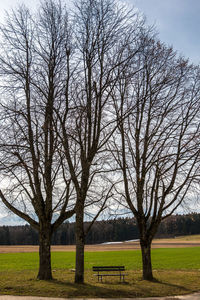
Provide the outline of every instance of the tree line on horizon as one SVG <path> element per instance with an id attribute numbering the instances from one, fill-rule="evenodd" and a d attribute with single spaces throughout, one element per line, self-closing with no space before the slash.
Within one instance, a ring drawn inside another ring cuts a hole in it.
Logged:
<path id="1" fill-rule="evenodd" d="M 127 218 L 121 218 L 106 220 L 96 221 L 94 225 L 91 229 L 85 241 L 86 244 L 99 244 L 107 242 L 127 241 L 129 240 L 140 239 L 140 233 L 135 218 Z M 200 214 L 196 213 L 181 215 L 173 215 L 161 222 L 155 237 L 158 238 L 172 238 L 180 236 L 189 235 L 200 234 Z M 17 226 L 0 226 L 0 245 L 39 245 L 39 239 L 37 231 L 29 225 L 19 225 Z M 53 233 L 51 244 L 54 245 L 75 245 L 75 222 L 65 222 Z M 85 222 L 84 226 L 87 227 L 89 224 Z"/>
<path id="2" fill-rule="evenodd" d="M 153 280 L 151 257 L 151 244 L 162 221 L 174 214 L 180 205 L 191 206 L 199 195 L 200 163 L 200 66 L 192 64 L 186 59 L 160 40 L 152 26 L 147 25 L 145 18 L 135 9 L 116 0 L 77 0 L 69 6 L 67 2 L 56 0 L 42 0 L 36 13 L 30 10 L 23 3 L 6 14 L 4 22 L 0 27 L 0 198 L 3 205 L 28 223 L 38 233 L 39 243 L 39 268 L 37 278 L 41 280 L 52 280 L 51 251 L 51 243 L 63 224 L 73 217 L 75 221 L 74 233 L 76 248 L 75 283 L 84 284 L 84 247 L 103 214 L 120 215 L 127 211 L 131 212 L 137 222 L 142 256 L 143 280 Z M 85 227 L 85 219 L 90 220 Z"/>

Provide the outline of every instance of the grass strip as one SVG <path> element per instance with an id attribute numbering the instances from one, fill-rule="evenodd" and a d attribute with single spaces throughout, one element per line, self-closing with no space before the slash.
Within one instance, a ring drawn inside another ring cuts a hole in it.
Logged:
<path id="1" fill-rule="evenodd" d="M 200 247 L 196 247 L 192 248 L 170 248 L 152 249 L 152 261 L 153 269 L 160 270 L 196 270 L 200 269 Z M 131 251 L 127 251 L 89 252 L 85 252 L 85 270 L 91 270 L 93 265 L 125 265 L 126 269 L 133 270 L 141 270 L 142 267 L 141 262 L 141 251 L 137 250 Z M 0 271 L 13 270 L 17 271 L 24 270 L 37 270 L 39 258 L 38 253 L 33 252 L 31 253 L 4 253 L 0 254 Z M 52 252 L 52 269 L 73 269 L 75 266 L 75 252 Z"/>

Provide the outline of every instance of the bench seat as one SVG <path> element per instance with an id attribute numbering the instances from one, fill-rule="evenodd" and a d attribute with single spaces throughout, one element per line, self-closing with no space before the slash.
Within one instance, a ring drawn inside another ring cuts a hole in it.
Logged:
<path id="1" fill-rule="evenodd" d="M 97 272 L 97 274 L 93 274 L 98 277 L 98 281 L 101 281 L 102 283 L 102 278 L 105 276 L 119 276 L 120 278 L 120 282 L 123 281 L 123 282 L 125 281 L 124 279 L 127 274 L 124 273 L 125 269 L 125 267 L 123 266 L 93 266 L 93 271 L 96 272 Z M 115 273 L 108 273 L 110 272 L 117 272 Z"/>

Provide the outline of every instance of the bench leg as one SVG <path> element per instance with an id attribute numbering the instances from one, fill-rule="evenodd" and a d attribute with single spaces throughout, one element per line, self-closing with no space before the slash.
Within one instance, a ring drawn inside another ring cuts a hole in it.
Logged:
<path id="1" fill-rule="evenodd" d="M 101 274 L 97 274 L 98 278 L 98 283 L 99 281 L 102 282 L 102 275 Z"/>

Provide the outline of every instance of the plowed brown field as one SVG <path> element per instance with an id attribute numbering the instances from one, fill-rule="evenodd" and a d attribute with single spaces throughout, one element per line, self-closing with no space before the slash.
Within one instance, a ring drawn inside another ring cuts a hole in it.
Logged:
<path id="1" fill-rule="evenodd" d="M 197 236 L 193 238 L 185 238 L 163 239 L 155 239 L 152 244 L 152 248 L 175 248 L 196 247 L 200 247 L 200 236 Z M 135 250 L 140 248 L 139 242 L 138 241 L 136 242 L 128 242 L 118 243 L 108 244 L 90 245 L 86 245 L 85 248 L 86 251 L 112 251 L 131 250 Z M 28 252 L 38 252 L 39 248 L 38 246 L 22 245 L 18 245 L 20 246 L 0 246 L 0 253 L 7 253 Z M 73 245 L 68 245 L 64 246 L 61 245 L 57 246 L 52 246 L 52 251 L 75 251 L 75 246 Z"/>

